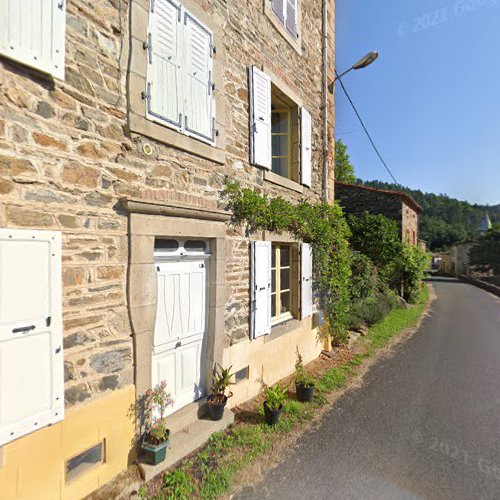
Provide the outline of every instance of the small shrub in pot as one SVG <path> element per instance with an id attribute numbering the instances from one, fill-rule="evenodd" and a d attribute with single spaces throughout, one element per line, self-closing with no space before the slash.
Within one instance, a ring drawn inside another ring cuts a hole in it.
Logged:
<path id="1" fill-rule="evenodd" d="M 208 399 L 208 408 L 211 419 L 215 421 L 222 419 L 224 411 L 228 398 L 232 396 L 232 392 L 226 393 L 229 387 L 235 383 L 232 380 L 234 374 L 231 373 L 231 367 L 224 369 L 221 365 L 217 365 L 214 369 L 214 373 L 212 391 Z"/>
<path id="2" fill-rule="evenodd" d="M 313 400 L 314 394 L 314 382 L 311 376 L 304 372 L 303 360 L 300 353 L 297 348 L 297 360 L 295 364 L 295 382 L 297 399 L 302 402 L 309 402 Z"/>
<path id="3" fill-rule="evenodd" d="M 145 427 L 145 431 L 141 446 L 143 460 L 152 465 L 156 465 L 164 461 L 166 457 L 166 451 L 169 443 L 170 431 L 167 426 L 167 420 L 165 414 L 168 407 L 173 405 L 174 401 L 170 394 L 166 391 L 166 382 L 163 381 L 152 389 L 149 389 L 144 396 L 143 406 Z"/>
<path id="4" fill-rule="evenodd" d="M 278 421 L 283 408 L 283 403 L 286 399 L 287 389 L 279 384 L 277 384 L 272 387 L 267 387 L 265 393 L 266 398 L 263 404 L 264 410 L 265 422 L 269 425 L 275 425 Z"/>

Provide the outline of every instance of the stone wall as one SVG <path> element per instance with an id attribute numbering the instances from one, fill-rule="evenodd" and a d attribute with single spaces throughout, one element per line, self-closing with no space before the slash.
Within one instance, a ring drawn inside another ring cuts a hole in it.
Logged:
<path id="1" fill-rule="evenodd" d="M 216 90 L 225 103 L 226 129 L 226 163 L 221 165 L 128 132 L 126 83 L 129 54 L 129 2 L 125 0 L 67 0 L 66 81 L 55 80 L 2 58 L 0 65 L 0 224 L 6 227 L 51 229 L 63 231 L 63 302 L 66 396 L 67 406 L 89 401 L 93 397 L 133 383 L 132 344 L 126 299 L 126 271 L 128 259 L 127 215 L 121 208 L 119 200 L 126 195 L 155 200 L 172 200 L 196 206 L 219 207 L 218 193 L 226 176 L 274 195 L 281 195 L 297 200 L 301 198 L 320 199 L 322 192 L 323 145 L 322 118 L 322 41 L 321 0 L 302 0 L 302 54 L 298 53 L 276 30 L 264 13 L 263 0 L 193 0 L 222 25 L 225 58 L 224 87 Z M 311 112 L 313 121 L 313 158 L 312 187 L 301 194 L 265 181 L 262 169 L 249 165 L 248 68 L 250 64 L 264 65 L 294 90 Z M 249 276 L 248 237 L 228 227 L 226 279 L 229 285 L 225 324 L 228 344 L 248 339 Z M 141 148 L 145 141 L 153 147 L 153 154 L 147 157 Z M 329 96 L 330 126 L 333 122 L 333 99 Z M 333 6 L 331 1 L 329 24 L 333 31 Z M 333 32 L 330 39 L 330 57 L 333 53 Z M 333 158 L 332 141 L 328 157 Z"/>
<path id="2" fill-rule="evenodd" d="M 360 215 L 366 212 L 383 215 L 390 219 L 396 221 L 401 232 L 402 238 L 407 238 L 411 244 L 416 246 L 418 242 L 418 212 L 400 197 L 402 196 L 396 193 L 392 194 L 385 191 L 373 189 L 368 189 L 358 186 L 336 183 L 335 190 L 335 197 L 344 210 L 345 214 Z"/>

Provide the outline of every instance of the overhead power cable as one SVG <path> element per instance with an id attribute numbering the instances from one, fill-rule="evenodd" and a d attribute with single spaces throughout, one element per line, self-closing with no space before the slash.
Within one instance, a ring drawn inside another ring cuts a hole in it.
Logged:
<path id="1" fill-rule="evenodd" d="M 347 91 L 341 79 L 338 78 L 338 82 L 340 83 L 341 87 L 353 109 L 358 119 L 370 142 L 374 150 L 385 168 L 395 183 L 399 185 L 399 184 L 389 168 L 375 144 L 362 119 L 348 92 Z M 335 69 L 335 75 L 338 77 L 339 75 Z"/>

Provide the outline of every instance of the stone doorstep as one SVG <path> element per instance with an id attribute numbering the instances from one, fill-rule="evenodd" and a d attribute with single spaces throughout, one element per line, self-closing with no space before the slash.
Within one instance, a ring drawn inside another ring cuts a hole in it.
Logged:
<path id="1" fill-rule="evenodd" d="M 147 482 L 166 470 L 205 444 L 213 433 L 224 430 L 234 422 L 234 414 L 230 409 L 225 409 L 223 417 L 220 421 L 213 421 L 207 416 L 192 422 L 183 428 L 175 432 L 171 435 L 170 442 L 165 461 L 155 466 L 141 463 L 138 463 L 139 470 L 143 479 Z"/>

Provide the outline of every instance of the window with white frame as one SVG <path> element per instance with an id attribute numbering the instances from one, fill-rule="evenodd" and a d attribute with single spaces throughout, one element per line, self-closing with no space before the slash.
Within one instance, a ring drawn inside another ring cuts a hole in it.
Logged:
<path id="1" fill-rule="evenodd" d="M 214 145 L 216 132 L 213 65 L 214 49 L 212 32 L 180 4 L 175 0 L 155 0 L 150 2 L 147 41 L 145 45 L 147 52 L 147 72 L 145 97 L 147 101 L 147 118 L 157 123 L 167 126 L 187 135 Z"/>
<path id="2" fill-rule="evenodd" d="M 271 0 L 272 8 L 273 11 L 286 29 L 294 38 L 298 38 L 297 27 L 297 4 L 298 0 Z"/>
<path id="3" fill-rule="evenodd" d="M 64 80 L 66 0 L 0 0 L 0 54 L 20 63 L 56 77 Z"/>
<path id="4" fill-rule="evenodd" d="M 269 334 L 273 326 L 292 319 L 302 319 L 311 315 L 313 299 L 312 290 L 312 258 L 311 245 L 307 244 L 261 241 L 253 241 L 252 246 L 251 271 L 251 317 L 252 339 Z"/>
<path id="5" fill-rule="evenodd" d="M 310 187 L 311 183 L 312 153 L 312 122 L 310 113 L 303 107 L 299 106 L 275 85 L 271 81 L 271 77 L 253 65 L 250 69 L 250 103 L 251 125 L 250 136 L 251 162 L 255 165 L 261 166 L 281 176 Z"/>

